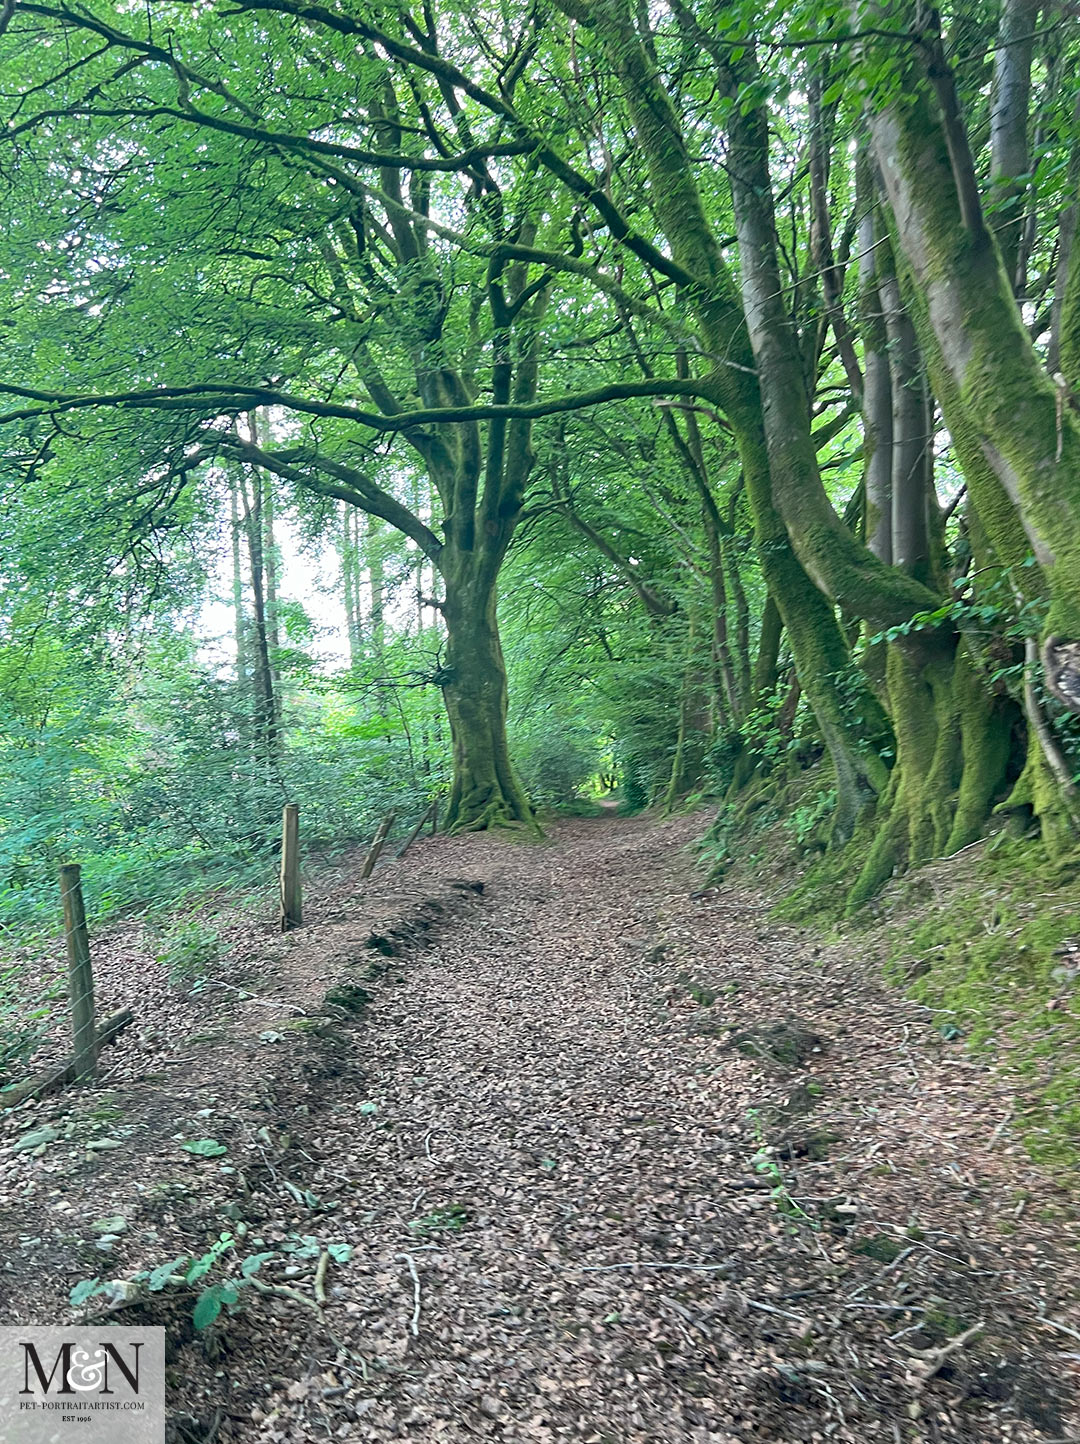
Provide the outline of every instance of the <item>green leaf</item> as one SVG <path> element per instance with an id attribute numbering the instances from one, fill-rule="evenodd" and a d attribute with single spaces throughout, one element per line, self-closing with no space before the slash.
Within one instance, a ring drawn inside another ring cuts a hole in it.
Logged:
<path id="1" fill-rule="evenodd" d="M 99 1277 L 82 1280 L 71 1289 L 69 1299 L 71 1306 L 76 1308 L 80 1307 L 101 1290 L 101 1282 Z"/>
<path id="2" fill-rule="evenodd" d="M 204 1277 L 210 1271 L 217 1259 L 215 1254 L 208 1252 L 192 1262 L 185 1277 L 187 1283 L 193 1283 Z"/>
<path id="3" fill-rule="evenodd" d="M 224 1285 L 216 1284 L 205 1290 L 200 1296 L 196 1303 L 193 1313 L 193 1321 L 196 1331 L 201 1331 L 207 1328 L 216 1320 L 220 1313 L 224 1302 Z"/>
<path id="4" fill-rule="evenodd" d="M 227 1146 L 213 1139 L 203 1139 L 190 1142 L 185 1142 L 181 1146 L 184 1151 L 197 1156 L 208 1157 L 216 1157 L 227 1153 Z"/>
<path id="5" fill-rule="evenodd" d="M 187 1256 L 180 1256 L 167 1263 L 158 1266 L 149 1272 L 147 1279 L 147 1285 L 150 1292 L 157 1292 L 162 1290 L 172 1276 L 190 1262 Z"/>
<path id="6" fill-rule="evenodd" d="M 265 1261 L 274 1257 L 273 1251 L 265 1251 L 245 1258 L 241 1264 L 241 1274 L 246 1279 L 252 1277 L 259 1269 Z"/>

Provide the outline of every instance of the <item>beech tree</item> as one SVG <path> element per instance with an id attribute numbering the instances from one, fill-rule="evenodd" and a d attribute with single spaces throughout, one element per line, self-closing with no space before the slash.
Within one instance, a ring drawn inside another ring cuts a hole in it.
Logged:
<path id="1" fill-rule="evenodd" d="M 436 675 L 450 720 L 455 762 L 449 826 L 532 821 L 531 809 L 512 767 L 506 740 L 506 679 L 496 619 L 497 580 L 530 480 L 536 419 L 621 396 L 691 388 L 685 381 L 602 384 L 582 393 L 541 397 L 541 369 L 559 356 L 558 321 L 547 320 L 557 282 L 599 273 L 575 260 L 581 249 L 567 194 L 538 166 L 512 110 L 514 91 L 539 41 L 538 18 L 526 13 L 491 46 L 460 16 L 452 26 L 466 68 L 489 68 L 498 90 L 489 95 L 440 54 L 435 14 L 399 17 L 405 39 L 343 14 L 286 3 L 251 5 L 229 19 L 174 10 L 130 28 L 108 10 L 21 4 L 5 42 L 20 93 L 4 140 L 23 186 L 39 186 L 47 226 L 14 239 L 10 271 L 23 341 L 13 343 L 24 385 L 4 388 L 27 399 L 4 420 L 29 424 L 88 409 L 166 410 L 188 418 L 159 465 L 181 481 L 207 463 L 241 462 L 323 498 L 340 500 L 399 529 L 437 569 L 448 644 Z M 420 456 L 442 515 L 422 518 L 394 491 L 395 442 Z M 34 342 L 62 306 L 69 334 L 62 349 L 45 357 Z M 274 439 L 255 438 L 237 419 L 262 406 L 280 418 Z M 21 69 L 24 41 L 39 42 L 30 75 Z"/>

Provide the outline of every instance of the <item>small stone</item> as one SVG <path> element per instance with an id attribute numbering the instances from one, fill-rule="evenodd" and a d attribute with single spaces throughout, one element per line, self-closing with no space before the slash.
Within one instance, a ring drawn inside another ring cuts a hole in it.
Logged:
<path id="1" fill-rule="evenodd" d="M 105 1281 L 105 1286 L 111 1298 L 111 1302 L 119 1304 L 128 1302 L 138 1297 L 140 1290 L 140 1285 L 133 1280 L 115 1279 Z"/>
<path id="2" fill-rule="evenodd" d="M 120 1235 L 113 1233 L 107 1233 L 95 1240 L 95 1247 L 101 1251 L 108 1253 L 112 1252 Z"/>
<path id="3" fill-rule="evenodd" d="M 108 1138 L 101 1138 L 103 1139 L 90 1140 L 85 1144 L 88 1151 L 95 1152 L 108 1151 L 117 1149 L 121 1147 L 121 1143 L 117 1140 Z"/>
<path id="4" fill-rule="evenodd" d="M 53 1142 L 60 1136 L 58 1130 L 50 1125 L 46 1125 L 21 1136 L 13 1145 L 10 1151 L 14 1154 L 27 1152 Z"/>

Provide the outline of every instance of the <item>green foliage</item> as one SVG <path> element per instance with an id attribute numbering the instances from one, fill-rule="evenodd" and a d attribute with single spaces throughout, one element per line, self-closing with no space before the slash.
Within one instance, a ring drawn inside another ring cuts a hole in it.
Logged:
<path id="1" fill-rule="evenodd" d="M 758 1109 L 749 1109 L 747 1115 L 757 1134 L 758 1146 L 751 1160 L 751 1165 L 755 1173 L 768 1180 L 770 1185 L 769 1196 L 776 1210 L 790 1222 L 793 1233 L 796 1226 L 806 1226 L 815 1230 L 819 1227 L 818 1222 L 807 1213 L 792 1195 L 774 1150 L 766 1141 Z"/>
<path id="2" fill-rule="evenodd" d="M 784 825 L 793 836 L 800 847 L 805 847 L 823 822 L 829 818 L 835 809 L 836 793 L 835 788 L 821 790 L 806 801 L 794 807 L 784 820 Z"/>
<path id="3" fill-rule="evenodd" d="M 324 1250 L 338 1264 L 346 1264 L 352 1256 L 352 1246 L 341 1241 L 322 1241 L 311 1235 L 292 1234 L 276 1248 L 245 1252 L 242 1247 L 247 1232 L 246 1225 L 239 1225 L 237 1234 L 224 1230 L 203 1254 L 178 1256 L 133 1274 L 129 1283 L 154 1295 L 168 1289 L 187 1295 L 199 1284 L 192 1307 L 192 1321 L 197 1332 L 204 1331 L 217 1321 L 224 1309 L 233 1314 L 242 1301 L 242 1295 L 266 1266 L 295 1260 L 308 1261 L 318 1258 Z M 79 1281 L 70 1291 L 69 1300 L 73 1308 L 81 1309 L 96 1297 L 112 1297 L 115 1285 L 95 1277 Z"/>
<path id="4" fill-rule="evenodd" d="M 202 1139 L 182 1143 L 181 1148 L 190 1154 L 201 1157 L 212 1157 L 221 1156 L 227 1153 L 227 1146 L 213 1139 Z"/>
<path id="5" fill-rule="evenodd" d="M 454 1233 L 462 1231 L 468 1221 L 469 1215 L 466 1207 L 458 1203 L 451 1203 L 409 1223 L 409 1228 L 417 1234 L 424 1236 L 448 1232 Z"/>
<path id="6" fill-rule="evenodd" d="M 165 967 L 174 981 L 202 977 L 218 961 L 220 953 L 220 936 L 218 930 L 202 920 L 197 918 L 171 925 L 163 935 L 161 949 L 156 960 Z"/>

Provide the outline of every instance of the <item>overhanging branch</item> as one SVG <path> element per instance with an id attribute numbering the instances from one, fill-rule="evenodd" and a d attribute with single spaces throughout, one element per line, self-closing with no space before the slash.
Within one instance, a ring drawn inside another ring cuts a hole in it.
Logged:
<path id="1" fill-rule="evenodd" d="M 0 414 L 0 425 L 58 413 L 97 408 L 179 410 L 205 410 L 211 416 L 250 410 L 254 406 L 275 406 L 301 414 L 350 421 L 387 435 L 404 432 L 417 427 L 489 420 L 538 419 L 626 399 L 706 394 L 708 378 L 655 378 L 650 380 L 618 382 L 577 393 L 520 403 L 418 408 L 390 416 L 343 404 L 299 396 L 263 386 L 208 384 L 91 394 L 51 392 L 0 383 L 0 394 L 24 398 L 36 404 Z"/>

